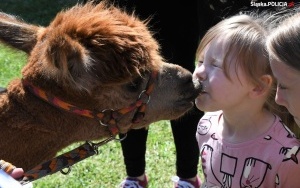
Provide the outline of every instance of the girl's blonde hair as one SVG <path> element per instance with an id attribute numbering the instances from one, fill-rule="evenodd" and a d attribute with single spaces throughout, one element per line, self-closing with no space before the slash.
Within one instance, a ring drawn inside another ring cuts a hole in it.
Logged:
<path id="1" fill-rule="evenodd" d="M 242 14 L 244 15 L 238 15 L 225 19 L 209 29 L 202 39 L 198 47 L 196 54 L 196 61 L 203 55 L 204 50 L 209 43 L 213 40 L 217 38 L 225 38 L 226 40 L 227 52 L 225 52 L 223 67 L 227 78 L 231 79 L 228 73 L 228 69 L 231 63 L 235 63 L 235 67 L 240 67 L 245 73 L 247 78 L 254 83 L 258 84 L 262 83 L 260 79 L 261 76 L 267 74 L 272 75 L 270 65 L 269 67 L 268 55 L 265 49 L 265 43 L 267 32 L 261 24 L 263 23 L 259 18 L 255 18 L 250 15 Z M 227 58 L 232 53 L 237 54 L 236 62 L 229 61 Z"/>
<path id="2" fill-rule="evenodd" d="M 274 79 L 270 65 L 268 54 L 266 50 L 266 40 L 268 33 L 267 29 L 268 23 L 265 21 L 268 14 L 257 14 L 253 12 L 250 14 L 242 14 L 230 17 L 223 20 L 208 30 L 207 32 L 201 40 L 196 53 L 196 60 L 199 61 L 203 56 L 204 50 L 211 41 L 218 38 L 222 38 L 226 39 L 225 46 L 226 44 L 226 50 L 223 65 L 224 72 L 227 78 L 231 81 L 228 71 L 230 64 L 234 63 L 235 68 L 240 67 L 243 71 L 250 82 L 261 87 L 267 87 L 260 78 L 264 75 L 269 75 Z M 284 107 L 280 106 L 275 103 L 276 87 L 275 81 L 273 81 L 266 101 L 264 107 L 274 113 L 280 116 L 283 121 L 294 130 L 294 121 L 288 112 Z M 235 62 L 230 61 L 229 56 L 233 52 L 236 56 Z"/>

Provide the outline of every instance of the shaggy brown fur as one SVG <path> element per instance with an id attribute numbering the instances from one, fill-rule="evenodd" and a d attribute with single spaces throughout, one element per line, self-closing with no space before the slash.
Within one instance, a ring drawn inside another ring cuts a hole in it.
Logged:
<path id="1" fill-rule="evenodd" d="M 23 78 L 46 92 L 81 108 L 100 112 L 105 109 L 120 109 L 129 106 L 136 101 L 141 91 L 146 88 L 147 82 L 151 71 L 158 71 L 158 76 L 155 80 L 154 89 L 151 95 L 151 99 L 146 109 L 145 116 L 140 123 L 135 124 L 131 122 L 135 111 L 118 118 L 117 123 L 120 132 L 124 133 L 131 129 L 144 127 L 155 121 L 166 119 L 176 119 L 192 107 L 194 98 L 199 94 L 193 83 L 191 73 L 179 66 L 165 63 L 159 53 L 159 47 L 147 28 L 147 24 L 133 15 L 129 15 L 105 1 L 97 5 L 90 3 L 83 5 L 77 5 L 70 9 L 59 13 L 48 27 L 42 27 L 31 25 L 4 13 L 0 13 L 0 39 L 3 43 L 26 52 L 29 56 L 28 61 L 22 72 Z M 25 88 L 20 79 L 9 82 L 7 91 L 0 94 L 0 159 L 8 161 L 27 170 L 42 162 L 55 156 L 58 151 L 74 142 L 89 140 L 102 139 L 111 135 L 109 131 L 96 120 L 91 118 L 81 116 L 59 109 L 40 99 L 35 96 Z"/>

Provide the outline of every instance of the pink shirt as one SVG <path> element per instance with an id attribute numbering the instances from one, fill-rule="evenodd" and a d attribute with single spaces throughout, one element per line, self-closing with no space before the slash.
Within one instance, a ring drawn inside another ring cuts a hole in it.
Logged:
<path id="1" fill-rule="evenodd" d="M 293 133 L 282 123 L 280 118 L 276 115 L 276 120 L 269 130 L 255 139 L 236 144 L 229 143 L 223 140 L 221 136 L 216 133 L 218 126 L 221 126 L 218 122 L 223 112 L 219 111 L 207 113 L 202 117 L 198 124 L 196 136 L 200 150 L 200 154 L 202 161 L 202 167 L 205 179 L 202 187 L 243 188 L 252 188 L 256 187 L 265 188 L 300 188 L 300 154 L 299 150 L 300 142 L 295 137 Z"/>

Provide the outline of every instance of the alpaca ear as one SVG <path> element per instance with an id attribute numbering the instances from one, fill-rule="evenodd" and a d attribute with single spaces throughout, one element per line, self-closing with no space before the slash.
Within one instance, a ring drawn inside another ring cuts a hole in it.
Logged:
<path id="1" fill-rule="evenodd" d="M 89 86 L 91 85 L 89 72 L 90 68 L 90 64 L 89 58 L 84 47 L 77 41 L 72 39 L 65 35 L 63 36 L 58 36 L 54 37 L 47 42 L 49 42 L 48 47 L 46 53 L 47 61 L 56 69 L 55 73 L 62 83 L 82 89 L 89 90 Z"/>
<path id="2" fill-rule="evenodd" d="M 28 24 L 21 20 L 11 15 L 3 13 L 0 13 L 0 41 L 12 47 L 23 51 L 29 54 L 37 42 L 37 34 L 39 30 L 44 28 L 33 25 Z"/>

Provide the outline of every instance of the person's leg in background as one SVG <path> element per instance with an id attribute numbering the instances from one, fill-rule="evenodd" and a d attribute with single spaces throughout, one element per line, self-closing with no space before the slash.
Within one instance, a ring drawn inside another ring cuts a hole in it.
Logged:
<path id="1" fill-rule="evenodd" d="M 144 128 L 143 129 L 131 130 L 127 133 L 127 137 L 121 142 L 121 146 L 123 154 L 126 171 L 127 177 L 122 183 L 121 181 L 120 188 L 129 188 L 134 187 L 141 188 L 147 187 L 148 181 L 145 173 L 146 167 L 146 156 L 145 158 L 146 150 L 146 145 L 148 133 L 148 129 Z M 147 0 L 116 0 L 114 1 L 119 7 L 124 8 L 127 12 L 132 12 L 134 11 L 136 15 L 140 16 L 141 19 L 147 19 L 151 14 L 147 10 L 146 6 L 144 6 L 143 2 L 147 2 Z M 120 135 L 121 137 L 125 135 Z"/>
<path id="2" fill-rule="evenodd" d="M 147 179 L 144 175 L 146 166 L 145 156 L 146 152 L 146 144 L 148 133 L 148 129 L 144 128 L 142 129 L 130 130 L 127 134 L 125 139 L 121 141 L 121 145 L 126 169 L 126 173 L 128 177 L 121 183 L 121 187 L 128 187 L 133 186 L 137 187 L 139 186 L 146 187 L 147 183 Z M 120 135 L 120 138 L 124 137 L 126 135 Z"/>
<path id="3" fill-rule="evenodd" d="M 199 156 L 199 150 L 197 142 L 194 136 L 193 136 L 196 132 L 197 127 L 196 127 L 199 120 L 204 113 L 197 111 L 197 109 L 193 109 L 192 111 L 181 118 L 175 121 L 171 121 L 172 130 L 176 149 L 176 171 L 177 175 L 180 179 L 178 180 L 192 182 L 196 188 L 199 183 L 195 182 L 199 180 L 197 180 Z M 178 184 L 183 183 L 182 181 Z"/>
<path id="4" fill-rule="evenodd" d="M 191 72 L 193 72 L 195 68 L 195 55 L 199 40 L 198 20 L 197 9 L 197 0 L 187 2 L 177 1 L 172 1 L 172 5 L 166 6 L 165 7 L 161 6 L 159 13 L 159 20 L 156 21 L 160 23 L 158 28 L 161 28 L 158 38 L 161 38 L 162 51 L 165 58 L 172 63 L 177 64 L 187 69 Z M 197 178 L 199 157 L 199 150 L 195 135 L 198 122 L 203 115 L 203 113 L 194 107 L 193 109 L 177 120 L 172 120 L 171 125 L 176 151 L 176 175 L 180 178 L 175 187 L 184 187 L 189 184 L 196 188 L 199 187 L 199 182 L 197 182 Z"/>

